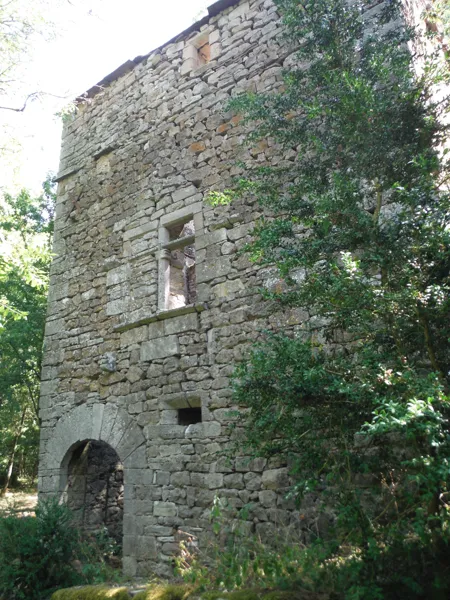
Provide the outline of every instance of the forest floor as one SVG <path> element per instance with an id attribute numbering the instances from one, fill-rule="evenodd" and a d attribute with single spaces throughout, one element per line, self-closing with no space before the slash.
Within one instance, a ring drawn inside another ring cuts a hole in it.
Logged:
<path id="1" fill-rule="evenodd" d="M 8 491 L 5 496 L 0 497 L 0 513 L 4 512 L 18 516 L 33 516 L 38 497 L 36 491 L 32 490 L 28 491 Z"/>

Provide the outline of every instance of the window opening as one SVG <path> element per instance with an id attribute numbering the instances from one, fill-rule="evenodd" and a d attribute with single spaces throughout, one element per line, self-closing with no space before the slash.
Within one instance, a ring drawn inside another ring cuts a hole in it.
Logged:
<path id="1" fill-rule="evenodd" d="M 198 62 L 199 66 L 209 63 L 211 58 L 211 50 L 209 42 L 205 42 L 202 46 L 197 49 L 198 55 Z"/>
<path id="2" fill-rule="evenodd" d="M 186 222 L 175 224 L 167 228 L 169 241 L 162 247 L 169 251 L 169 276 L 166 281 L 168 288 L 165 293 L 166 303 L 165 309 L 176 309 L 196 302 L 196 283 L 195 266 L 196 262 L 195 241 L 195 231 L 194 220 L 192 219 Z"/>
<path id="3" fill-rule="evenodd" d="M 184 408 L 178 410 L 178 424 L 185 426 L 202 422 L 202 417 L 201 408 L 200 407 L 196 408 Z"/>

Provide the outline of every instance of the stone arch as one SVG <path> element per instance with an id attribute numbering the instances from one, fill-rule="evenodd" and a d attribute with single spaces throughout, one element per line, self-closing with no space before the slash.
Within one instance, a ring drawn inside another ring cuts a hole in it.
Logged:
<path id="1" fill-rule="evenodd" d="M 81 442 L 88 440 L 92 440 L 104 442 L 110 446 L 117 454 L 120 460 L 124 465 L 134 452 L 146 442 L 141 429 L 133 419 L 123 410 L 112 404 L 99 404 L 81 405 L 73 409 L 61 418 L 56 425 L 47 446 L 46 451 L 45 469 L 49 471 L 58 471 L 65 466 L 63 462 L 69 450 Z"/>
<path id="2" fill-rule="evenodd" d="M 134 420 L 123 410 L 113 404 L 105 404 L 97 403 L 89 405 L 80 405 L 67 412 L 57 423 L 53 429 L 40 462 L 40 480 L 39 484 L 40 496 L 58 495 L 62 499 L 67 498 L 66 492 L 68 483 L 69 467 L 74 452 L 90 441 L 104 443 L 116 453 L 123 467 L 124 488 L 123 493 L 123 540 L 132 533 L 126 529 L 130 527 L 130 519 L 126 518 L 129 513 L 127 498 L 131 496 L 128 488 L 138 472 L 141 479 L 141 473 L 146 471 L 145 439 L 141 429 Z"/>

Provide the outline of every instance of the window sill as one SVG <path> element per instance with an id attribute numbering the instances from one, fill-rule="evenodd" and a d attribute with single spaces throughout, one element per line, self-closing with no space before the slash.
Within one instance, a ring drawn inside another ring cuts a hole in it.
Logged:
<path id="1" fill-rule="evenodd" d="M 195 303 L 178 308 L 169 310 L 162 310 L 150 316 L 139 319 L 135 321 L 119 324 L 113 328 L 113 332 L 123 332 L 140 326 L 159 321 L 183 315 L 197 312 L 198 313 L 204 311 L 208 306 L 204 303 Z"/>

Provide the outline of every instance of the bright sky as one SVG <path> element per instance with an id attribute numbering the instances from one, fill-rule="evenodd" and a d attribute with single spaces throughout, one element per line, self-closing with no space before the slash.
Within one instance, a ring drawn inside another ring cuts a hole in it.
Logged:
<path id="1" fill-rule="evenodd" d="M 48 97 L 30 104 L 24 113 L 9 113 L 1 116 L 8 119 L 14 135 L 22 144 L 23 152 L 10 153 L 15 163 L 15 184 L 38 190 L 48 171 L 56 172 L 58 168 L 61 122 L 54 114 L 71 99 L 88 89 L 127 60 L 147 53 L 170 39 L 193 23 L 199 15 L 214 0 L 66 0 L 57 13 L 56 21 L 63 23 L 58 39 L 48 42 L 39 41 L 33 53 L 33 58 L 26 75 L 26 83 L 31 82 L 39 89 L 64 98 Z M 3 160 L 3 167 L 0 171 L 0 187 L 11 183 L 11 175 Z M 29 91 L 35 91 L 32 84 Z"/>

